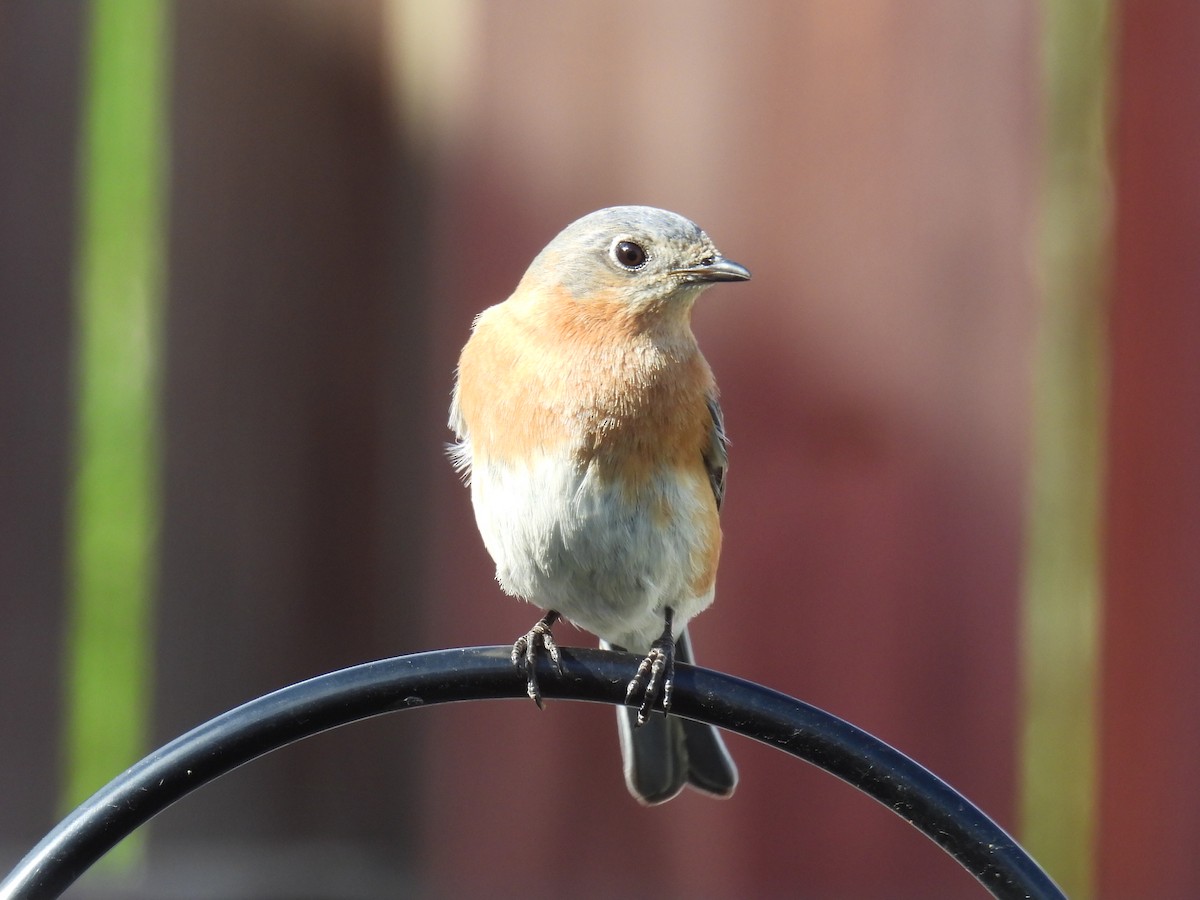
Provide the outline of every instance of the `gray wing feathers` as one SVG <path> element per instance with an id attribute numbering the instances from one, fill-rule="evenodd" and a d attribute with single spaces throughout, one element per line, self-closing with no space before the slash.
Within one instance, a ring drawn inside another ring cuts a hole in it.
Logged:
<path id="1" fill-rule="evenodd" d="M 711 419 L 711 424 L 708 444 L 703 455 L 704 461 L 719 511 L 722 504 L 725 491 L 725 478 L 728 465 L 728 439 L 725 431 L 722 411 L 715 393 L 711 393 L 706 398 L 707 406 Z"/>

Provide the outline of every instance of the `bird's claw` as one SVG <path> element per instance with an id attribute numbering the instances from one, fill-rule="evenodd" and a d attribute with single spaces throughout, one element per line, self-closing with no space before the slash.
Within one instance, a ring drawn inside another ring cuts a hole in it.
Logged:
<path id="1" fill-rule="evenodd" d="M 537 657 L 540 649 L 546 652 L 559 675 L 563 675 L 560 651 L 551 633 L 551 626 L 554 620 L 548 617 L 541 620 L 528 632 L 520 637 L 514 642 L 511 655 L 511 662 L 526 675 L 527 683 L 527 694 L 537 705 L 539 709 L 543 708 L 543 700 L 536 674 Z"/>
<path id="2" fill-rule="evenodd" d="M 642 691 L 642 701 L 638 709 L 637 725 L 641 726 L 645 723 L 657 699 L 661 696 L 663 714 L 669 712 L 674 682 L 675 646 L 673 640 L 667 635 L 653 643 L 650 651 L 640 664 L 634 677 L 629 683 L 626 697 L 627 701 L 634 699 Z"/>

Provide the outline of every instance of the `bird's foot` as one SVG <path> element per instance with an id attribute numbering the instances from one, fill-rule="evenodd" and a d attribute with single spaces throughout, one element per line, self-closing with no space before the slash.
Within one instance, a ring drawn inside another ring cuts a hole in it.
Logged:
<path id="1" fill-rule="evenodd" d="M 634 677 L 628 685 L 626 700 L 632 700 L 641 692 L 642 701 L 638 709 L 637 725 L 641 727 L 645 723 L 656 701 L 661 697 L 661 707 L 664 714 L 669 712 L 674 682 L 675 644 L 672 632 L 672 616 L 669 608 L 666 615 L 666 626 L 662 636 L 652 644 L 649 652 L 640 664 Z"/>
<path id="2" fill-rule="evenodd" d="M 556 611 L 550 611 L 528 632 L 520 637 L 514 642 L 511 655 L 512 663 L 525 674 L 527 681 L 527 692 L 541 710 L 543 701 L 536 674 L 536 665 L 539 649 L 544 650 L 549 656 L 559 675 L 562 675 L 561 655 L 558 647 L 552 636 L 551 628 L 560 616 Z"/>

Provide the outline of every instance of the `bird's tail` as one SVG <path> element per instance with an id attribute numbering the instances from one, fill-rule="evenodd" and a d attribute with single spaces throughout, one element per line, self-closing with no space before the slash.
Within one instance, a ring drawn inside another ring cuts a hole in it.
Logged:
<path id="1" fill-rule="evenodd" d="M 627 786 L 634 798 L 646 805 L 660 804 L 674 797 L 687 785 L 716 797 L 728 797 L 734 792 L 738 778 L 737 769 L 717 729 L 711 726 L 678 717 L 653 713 L 642 726 L 637 727 L 637 710 L 625 707 L 617 707 L 618 730 Z M 676 657 L 679 662 L 693 663 L 693 656 L 688 635 L 685 629 L 676 640 Z M 619 648 L 603 642 L 606 647 Z"/>

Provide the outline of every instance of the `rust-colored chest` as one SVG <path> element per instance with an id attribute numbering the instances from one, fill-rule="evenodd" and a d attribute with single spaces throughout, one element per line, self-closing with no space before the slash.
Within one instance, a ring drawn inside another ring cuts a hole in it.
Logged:
<path id="1" fill-rule="evenodd" d="M 460 360 L 458 405 L 476 455 L 498 460 L 530 459 L 539 454 L 571 453 L 582 466 L 595 466 L 602 477 L 638 482 L 663 466 L 700 468 L 712 425 L 705 400 L 714 389 L 712 374 L 688 327 L 686 314 L 649 324 L 594 302 L 585 310 L 562 305 L 544 311 L 496 306 L 481 316 Z"/>

